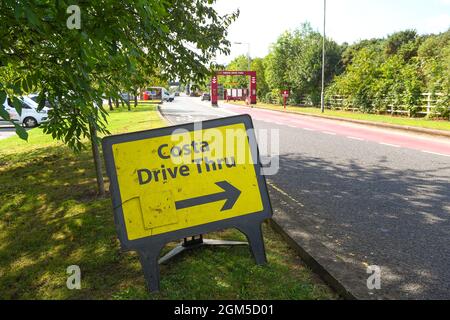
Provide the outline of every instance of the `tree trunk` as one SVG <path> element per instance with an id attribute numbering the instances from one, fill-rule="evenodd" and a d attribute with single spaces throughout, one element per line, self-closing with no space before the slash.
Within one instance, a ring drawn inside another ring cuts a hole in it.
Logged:
<path id="1" fill-rule="evenodd" d="M 115 104 L 116 108 L 119 108 L 119 100 L 117 99 L 115 99 Z"/>
<path id="2" fill-rule="evenodd" d="M 97 182 L 98 192 L 100 196 L 104 196 L 105 194 L 105 190 L 103 177 L 102 170 L 102 164 L 100 155 L 99 151 L 98 142 L 97 131 L 95 122 L 92 119 L 89 123 L 90 135 L 93 157 L 95 167 L 96 175 Z"/>
<path id="3" fill-rule="evenodd" d="M 138 92 L 136 90 L 134 93 L 134 107 L 136 108 L 138 104 L 138 95 L 137 97 Z"/>
<path id="4" fill-rule="evenodd" d="M 111 98 L 108 98 L 109 110 L 112 111 L 113 111 L 113 106 Z"/>
<path id="5" fill-rule="evenodd" d="M 130 99 L 130 95 L 128 92 L 127 96 L 126 105 L 127 103 L 128 111 L 131 111 L 131 104 Z"/>

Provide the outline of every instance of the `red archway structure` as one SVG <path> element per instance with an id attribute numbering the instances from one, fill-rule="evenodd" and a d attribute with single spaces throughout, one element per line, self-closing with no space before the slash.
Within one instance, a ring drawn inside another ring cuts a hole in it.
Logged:
<path id="1" fill-rule="evenodd" d="M 221 71 L 217 71 L 211 80 L 211 103 L 213 106 L 217 106 L 218 100 L 218 76 L 222 76 L 241 75 L 250 76 L 250 104 L 256 104 L 256 71 L 229 71 L 223 70 Z"/>

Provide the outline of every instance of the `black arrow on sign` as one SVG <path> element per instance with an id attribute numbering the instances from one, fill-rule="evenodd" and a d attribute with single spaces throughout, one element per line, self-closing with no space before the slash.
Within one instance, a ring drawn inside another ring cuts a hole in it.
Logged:
<path id="1" fill-rule="evenodd" d="M 226 181 L 222 181 L 214 183 L 225 191 L 222 192 L 193 198 L 174 202 L 177 210 L 209 203 L 225 200 L 225 203 L 221 209 L 221 211 L 229 210 L 233 207 L 241 193 L 241 191 L 230 184 Z"/>

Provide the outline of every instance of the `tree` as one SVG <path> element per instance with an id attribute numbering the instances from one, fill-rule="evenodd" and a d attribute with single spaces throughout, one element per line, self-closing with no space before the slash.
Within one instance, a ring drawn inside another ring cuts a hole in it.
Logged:
<path id="1" fill-rule="evenodd" d="M 288 61 L 293 58 L 293 37 L 290 32 L 286 32 L 282 34 L 272 46 L 268 55 L 266 58 L 267 64 L 265 75 L 268 84 L 271 89 L 281 89 L 290 88 L 291 84 L 288 77 Z"/>
<path id="2" fill-rule="evenodd" d="M 342 62 L 344 70 L 352 63 L 353 59 L 353 58 L 361 49 L 366 48 L 370 48 L 376 50 L 380 49 L 384 44 L 383 39 L 368 39 L 370 40 L 365 39 L 367 40 L 362 40 L 354 44 L 349 46 L 350 45 L 345 44 L 342 49 L 343 50 L 342 57 Z"/>
<path id="3" fill-rule="evenodd" d="M 309 23 L 304 23 L 300 28 L 291 32 L 286 32 L 279 37 L 277 41 L 272 47 L 267 59 L 266 78 L 270 88 L 279 96 L 280 89 L 291 89 L 291 94 L 294 101 L 299 102 L 302 95 L 306 95 L 313 104 L 317 104 L 320 100 L 321 69 L 322 63 L 322 36 L 317 32 L 312 29 Z M 327 39 L 325 43 L 327 52 L 326 57 L 325 75 L 327 84 L 332 80 L 334 76 L 342 71 L 341 55 L 342 51 L 341 47 L 331 40 Z"/>
<path id="4" fill-rule="evenodd" d="M 359 107 L 363 111 L 370 111 L 373 107 L 372 102 L 374 95 L 373 90 L 375 86 L 375 81 L 380 75 L 379 65 L 382 61 L 382 56 L 376 47 L 367 47 L 360 50 L 353 56 L 351 65 L 349 65 L 344 73 L 336 77 L 333 84 L 327 89 L 327 97 L 334 94 L 343 95 L 348 98 L 346 101 L 349 105 Z"/>
<path id="5" fill-rule="evenodd" d="M 62 141 L 75 150 L 83 148 L 82 138 L 90 138 L 93 147 L 98 145 L 96 133 L 106 134 L 107 113 L 102 104 L 102 97 L 117 97 L 117 93 L 125 88 L 129 90 L 135 81 L 130 81 L 132 76 L 145 77 L 145 73 L 160 67 L 163 74 L 197 81 L 202 80 L 209 72 L 211 59 L 217 52 L 228 53 L 229 43 L 226 39 L 227 29 L 239 12 L 221 16 L 213 9 L 211 0 L 144 0 L 140 1 L 128 0 L 115 1 L 105 0 L 78 1 L 81 25 L 79 29 L 68 22 L 73 16 L 67 14 L 68 6 L 67 1 L 49 1 L 29 0 L 25 1 L 3 0 L 0 4 L 0 19 L 3 25 L 0 31 L 0 76 L 6 73 L 11 75 L 6 78 L 1 77 L 0 96 L 2 100 L 7 95 L 15 97 L 36 91 L 40 92 L 39 103 L 42 107 L 46 97 L 54 107 L 50 115 L 50 121 L 44 125 L 44 132 Z M 99 179 L 100 161 L 94 156 Z M 0 115 L 5 116 L 4 105 L 0 103 Z M 26 133 L 18 127 L 19 134 L 26 139 Z M 137 67 L 145 64 L 145 70 Z"/>
<path id="6" fill-rule="evenodd" d="M 416 44 L 416 40 L 405 42 L 401 45 L 399 40 L 394 41 L 396 46 L 395 53 L 385 54 L 387 46 L 394 46 L 386 44 L 392 40 L 376 41 L 364 42 L 365 46 L 360 43 L 351 48 L 351 61 L 347 66 L 344 74 L 335 78 L 334 82 L 327 90 L 327 96 L 338 94 L 346 97 L 346 104 L 356 107 L 365 112 L 375 111 L 380 112 L 386 111 L 389 105 L 406 109 L 410 115 L 414 115 L 420 105 L 423 83 L 420 75 L 417 58 L 414 54 Z"/>
<path id="7" fill-rule="evenodd" d="M 437 101 L 437 105 L 438 107 L 436 111 L 445 117 L 450 117 L 450 111 L 448 107 L 450 104 L 450 28 L 448 31 L 440 34 L 427 37 L 418 49 L 418 57 L 421 67 L 421 71 L 423 75 L 426 89 L 430 92 Z M 441 96 L 436 96 L 437 92 L 441 94 Z"/>
<path id="8" fill-rule="evenodd" d="M 388 36 L 387 40 L 385 42 L 385 51 L 387 55 L 396 55 L 400 48 L 409 43 L 414 42 L 417 40 L 418 36 L 417 32 L 414 30 L 409 30 L 411 29 L 407 30 L 406 30 L 394 33 L 392 35 Z"/>
<path id="9" fill-rule="evenodd" d="M 257 96 L 259 100 L 264 100 L 265 97 L 269 91 L 269 87 L 266 80 L 265 75 L 266 62 L 265 59 L 259 58 L 254 58 L 251 62 L 251 70 L 256 71 L 257 81 Z"/>
<path id="10" fill-rule="evenodd" d="M 313 31 L 306 25 L 300 34 L 300 38 L 298 39 L 299 47 L 295 54 L 295 58 L 289 62 L 289 78 L 299 94 L 306 95 L 314 106 L 320 103 L 322 59 L 322 35 Z M 333 79 L 335 75 L 341 73 L 341 48 L 333 41 L 326 39 L 325 42 L 326 51 L 325 62 L 325 86 Z"/>
<path id="11" fill-rule="evenodd" d="M 224 76 L 219 78 L 219 83 L 224 84 L 224 88 L 234 88 L 238 87 L 243 88 L 247 88 L 249 83 L 249 79 L 245 76 Z M 244 71 L 248 69 L 248 58 L 244 55 L 240 55 L 235 58 L 226 66 L 225 70 L 238 71 Z"/>

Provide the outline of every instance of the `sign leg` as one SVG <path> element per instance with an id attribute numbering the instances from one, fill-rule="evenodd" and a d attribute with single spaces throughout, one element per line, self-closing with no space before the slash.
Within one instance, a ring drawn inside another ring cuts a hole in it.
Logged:
<path id="1" fill-rule="evenodd" d="M 261 224 L 256 224 L 252 225 L 248 225 L 243 227 L 239 227 L 239 230 L 245 234 L 249 242 L 252 254 L 255 260 L 256 264 L 263 265 L 267 263 L 263 238 Z"/>
<path id="2" fill-rule="evenodd" d="M 160 273 L 158 259 L 159 254 L 159 250 L 151 251 L 147 250 L 139 251 L 139 255 L 142 268 L 147 284 L 148 288 L 150 292 L 158 292 L 160 289 Z"/>
<path id="3" fill-rule="evenodd" d="M 189 250 L 201 247 L 202 246 L 243 246 L 249 244 L 246 242 L 236 241 L 232 241 L 209 239 L 204 239 L 202 235 L 192 237 L 189 241 L 186 237 L 183 242 L 177 246 L 168 253 L 158 260 L 160 265 L 166 262 L 186 250 Z"/>

